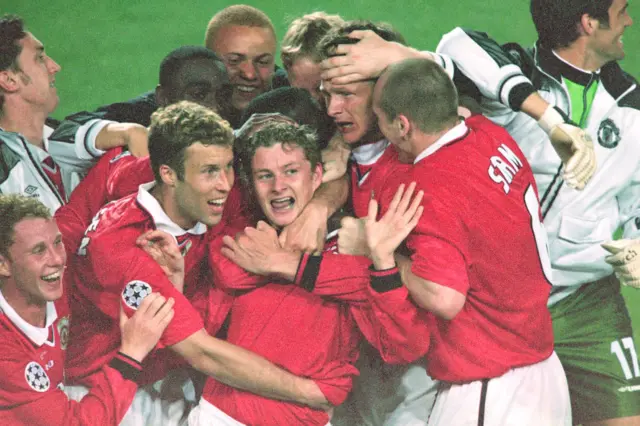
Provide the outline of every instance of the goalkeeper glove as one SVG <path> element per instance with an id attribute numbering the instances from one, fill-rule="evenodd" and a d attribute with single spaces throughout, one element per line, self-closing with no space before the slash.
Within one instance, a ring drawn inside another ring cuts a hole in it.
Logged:
<path id="1" fill-rule="evenodd" d="M 554 148 L 558 154 L 564 166 L 563 178 L 568 185 L 575 189 L 582 190 L 596 171 L 597 165 L 595 154 L 592 141 L 589 135 L 582 129 L 572 124 L 569 124 L 569 120 L 561 111 L 550 105 L 539 120 L 538 125 L 547 133 Z"/>
<path id="2" fill-rule="evenodd" d="M 640 288 L 640 240 L 636 239 L 631 240 L 627 239 L 622 239 L 608 242 L 600 245 L 612 255 L 606 257 L 605 261 L 612 266 L 615 274 L 623 285 L 636 288 Z"/>

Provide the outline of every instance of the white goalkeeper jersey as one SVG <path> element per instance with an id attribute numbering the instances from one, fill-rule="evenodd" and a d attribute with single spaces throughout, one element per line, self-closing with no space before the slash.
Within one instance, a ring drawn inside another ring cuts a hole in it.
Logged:
<path id="1" fill-rule="evenodd" d="M 550 305 L 573 293 L 582 285 L 612 274 L 612 268 L 603 260 L 608 253 L 599 245 L 610 240 L 619 227 L 623 228 L 625 238 L 640 237 L 640 92 L 634 79 L 622 71 L 617 63 L 611 62 L 596 73 L 588 73 L 576 69 L 560 59 L 552 52 L 537 45 L 531 49 L 525 49 L 515 44 L 499 45 L 484 34 L 457 28 L 444 36 L 437 48 L 439 59 L 462 93 L 469 89 L 480 97 L 483 113 L 493 121 L 505 127 L 518 143 L 531 164 L 539 191 L 553 269 L 552 282 L 555 286 L 550 299 Z M 546 100 L 571 116 L 573 106 L 563 77 L 573 80 L 596 79 L 598 84 L 595 94 L 582 126 L 592 136 L 597 160 L 597 171 L 583 191 L 575 190 L 564 184 L 561 175 L 561 161 L 551 145 L 547 135 L 532 118 L 518 110 L 525 98 L 535 90 Z"/>

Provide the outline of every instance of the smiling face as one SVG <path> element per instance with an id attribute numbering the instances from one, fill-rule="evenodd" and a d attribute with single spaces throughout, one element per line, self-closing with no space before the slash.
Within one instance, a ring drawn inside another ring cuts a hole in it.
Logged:
<path id="1" fill-rule="evenodd" d="M 277 228 L 285 227 L 294 221 L 312 198 L 315 191 L 321 184 L 322 176 L 322 167 L 320 163 L 312 170 L 310 162 L 306 158 L 303 150 L 295 144 L 278 143 L 270 147 L 261 147 L 257 149 L 252 161 L 252 174 L 253 186 L 258 204 L 269 222 Z"/>
<path id="2" fill-rule="evenodd" d="M 29 32 L 25 37 L 19 41 L 22 50 L 17 60 L 18 70 L 13 73 L 17 75 L 18 91 L 22 100 L 37 109 L 47 113 L 53 112 L 58 105 L 59 99 L 55 85 L 55 76 L 61 68 L 55 61 L 45 54 L 43 44 Z"/>
<path id="3" fill-rule="evenodd" d="M 601 66 L 611 61 L 620 60 L 625 56 L 622 38 L 624 32 L 628 26 L 632 25 L 633 21 L 628 13 L 628 4 L 627 0 L 613 0 L 608 12 L 609 20 L 608 24 L 598 22 L 597 27 L 591 35 L 589 39 L 588 48 Z"/>
<path id="4" fill-rule="evenodd" d="M 382 135 L 378 127 L 376 117 L 373 111 L 372 102 L 374 85 L 374 81 L 363 81 L 342 85 L 334 85 L 330 80 L 322 80 L 322 91 L 327 108 L 328 115 L 333 118 L 345 142 L 349 144 L 356 145 L 375 142 L 381 139 Z"/>
<path id="5" fill-rule="evenodd" d="M 28 218 L 20 221 L 14 226 L 13 243 L 8 250 L 8 256 L 0 256 L 0 277 L 4 278 L 3 291 L 14 307 L 43 306 L 46 302 L 58 300 L 63 294 L 62 278 L 64 267 L 66 263 L 66 255 L 61 235 L 54 219 Z"/>
<path id="6" fill-rule="evenodd" d="M 229 79 L 225 69 L 220 69 L 223 65 L 214 60 L 206 58 L 199 58 L 186 61 L 179 70 L 173 79 L 171 87 L 166 88 L 161 86 L 158 98 L 162 107 L 182 100 L 186 100 L 194 102 L 218 112 L 220 107 L 219 103 L 221 92 L 229 88 Z"/>
<path id="7" fill-rule="evenodd" d="M 276 49 L 276 42 L 274 33 L 268 28 L 233 25 L 229 25 L 219 29 L 211 47 L 214 52 L 223 59 L 233 88 L 231 100 L 233 107 L 242 111 L 252 99 L 270 89 L 274 68 L 274 57 Z"/>
<path id="8" fill-rule="evenodd" d="M 184 171 L 184 176 L 182 180 L 176 178 L 175 187 L 175 208 L 171 219 L 184 229 L 188 229 L 200 222 L 209 226 L 214 226 L 220 222 L 227 197 L 234 182 L 233 159 L 233 150 L 230 146 L 204 145 L 198 142 L 188 147 L 185 152 Z"/>

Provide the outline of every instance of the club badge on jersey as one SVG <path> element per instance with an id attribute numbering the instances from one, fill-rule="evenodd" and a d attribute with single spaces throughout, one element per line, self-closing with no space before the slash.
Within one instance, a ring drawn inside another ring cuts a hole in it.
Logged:
<path id="1" fill-rule="evenodd" d="M 620 135 L 620 131 L 617 126 L 611 119 L 607 118 L 601 122 L 600 126 L 597 133 L 598 142 L 602 146 L 609 149 L 615 148 L 619 143 L 621 139 Z"/>
<path id="2" fill-rule="evenodd" d="M 25 372 L 25 378 L 29 386 L 34 390 L 38 392 L 45 392 L 49 389 L 50 385 L 50 380 L 42 366 L 41 367 L 38 363 L 33 361 L 26 365 Z"/>
<path id="3" fill-rule="evenodd" d="M 62 350 L 66 350 L 68 345 L 69 339 L 69 316 L 65 316 L 60 319 L 57 324 L 57 330 L 59 335 L 60 341 L 60 345 Z"/>
<path id="4" fill-rule="evenodd" d="M 150 285 L 143 281 L 138 280 L 134 280 L 127 283 L 122 293 L 122 298 L 126 306 L 136 311 L 146 296 L 152 293 L 152 289 Z"/>

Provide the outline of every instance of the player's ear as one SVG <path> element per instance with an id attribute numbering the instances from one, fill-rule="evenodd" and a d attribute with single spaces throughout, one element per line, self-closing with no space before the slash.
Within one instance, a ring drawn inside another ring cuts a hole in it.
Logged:
<path id="1" fill-rule="evenodd" d="M 0 254 L 0 278 L 7 278 L 11 276 L 11 270 L 9 261 L 8 257 Z"/>
<path id="2" fill-rule="evenodd" d="M 165 88 L 159 84 L 156 86 L 155 93 L 156 103 L 157 103 L 159 107 L 164 107 L 170 104 Z"/>
<path id="3" fill-rule="evenodd" d="M 0 88 L 2 91 L 11 93 L 16 91 L 18 88 L 18 77 L 15 72 L 8 69 L 0 71 Z"/>
<path id="4" fill-rule="evenodd" d="M 409 134 L 411 130 L 411 124 L 409 120 L 405 115 L 401 114 L 400 113 L 395 120 L 399 136 L 403 137 L 401 138 L 406 138 Z"/>
<path id="5" fill-rule="evenodd" d="M 593 33 L 599 26 L 599 20 L 595 19 L 588 14 L 583 14 L 580 19 L 579 32 L 583 35 L 589 35 Z"/>
<path id="6" fill-rule="evenodd" d="M 318 162 L 316 165 L 315 170 L 312 170 L 313 173 L 312 178 L 312 183 L 314 191 L 318 189 L 322 182 L 323 174 L 323 166 L 321 162 Z"/>
<path id="7" fill-rule="evenodd" d="M 165 164 L 161 164 L 159 168 L 159 173 L 163 183 L 164 184 L 171 187 L 175 186 L 178 179 L 177 173 L 169 166 Z"/>

